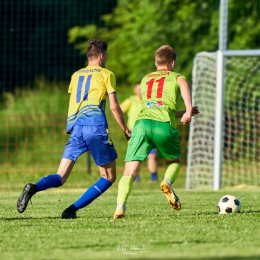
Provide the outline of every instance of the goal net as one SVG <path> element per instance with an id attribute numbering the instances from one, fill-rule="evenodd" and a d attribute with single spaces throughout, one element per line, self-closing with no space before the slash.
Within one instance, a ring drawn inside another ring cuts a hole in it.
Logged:
<path id="1" fill-rule="evenodd" d="M 223 111 L 221 119 L 222 127 L 220 144 L 215 144 L 215 126 L 216 128 L 215 117 L 217 108 L 216 105 L 217 59 L 217 53 L 200 52 L 195 56 L 192 77 L 192 88 L 193 104 L 199 106 L 200 114 L 192 119 L 190 126 L 190 130 L 188 148 L 188 161 L 187 168 L 186 189 L 192 189 L 201 188 L 212 189 L 214 184 L 214 167 L 217 162 L 214 153 L 216 145 L 220 145 L 221 153 L 220 177 L 221 183 L 221 187 L 244 185 L 251 186 L 260 186 L 260 58 L 259 54 L 252 56 L 226 56 L 224 60 L 224 72 Z"/>

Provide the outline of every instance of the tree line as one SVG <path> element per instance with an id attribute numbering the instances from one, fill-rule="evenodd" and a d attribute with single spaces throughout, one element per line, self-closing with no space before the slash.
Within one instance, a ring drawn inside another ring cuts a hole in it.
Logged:
<path id="1" fill-rule="evenodd" d="M 154 64 L 154 58 L 153 54 L 158 47 L 165 44 L 171 45 L 176 51 L 178 55 L 176 66 L 176 71 L 186 74 L 190 81 L 194 57 L 198 51 L 215 51 L 218 49 L 219 21 L 219 15 L 220 1 L 214 0 L 200 0 L 196 1 L 192 0 L 120 0 L 112 12 L 103 16 L 104 26 L 100 27 L 94 24 L 82 26 L 74 26 L 69 32 L 69 41 L 75 44 L 75 47 L 85 53 L 86 41 L 90 38 L 99 38 L 106 39 L 109 43 L 109 52 L 108 67 L 115 72 L 119 81 L 133 84 L 138 81 L 147 73 L 155 69 Z M 256 0 L 245 1 L 243 0 L 229 0 L 228 9 L 228 49 L 256 49 L 260 47 L 260 2 Z"/>

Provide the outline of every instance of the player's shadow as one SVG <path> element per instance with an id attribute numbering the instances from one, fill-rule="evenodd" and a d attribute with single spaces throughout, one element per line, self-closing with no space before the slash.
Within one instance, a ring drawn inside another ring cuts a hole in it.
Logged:
<path id="1" fill-rule="evenodd" d="M 57 219 L 61 219 L 61 217 L 60 216 L 56 216 L 54 217 L 14 217 L 12 218 L 0 217 L 0 220 L 5 221 L 13 221 L 17 220 L 21 221 L 26 220 L 48 220 L 48 219 L 52 220 Z"/>

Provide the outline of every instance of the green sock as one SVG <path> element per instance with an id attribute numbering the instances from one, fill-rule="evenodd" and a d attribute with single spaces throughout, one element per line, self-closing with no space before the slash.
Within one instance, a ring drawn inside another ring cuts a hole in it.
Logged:
<path id="1" fill-rule="evenodd" d="M 127 199 L 131 191 L 132 185 L 134 180 L 133 177 L 129 176 L 122 176 L 122 177 L 119 182 L 118 187 L 117 205 L 120 204 L 126 204 Z"/>
<path id="2" fill-rule="evenodd" d="M 180 169 L 180 164 L 178 163 L 172 163 L 168 165 L 165 173 L 164 179 L 170 181 L 170 182 L 172 185 L 175 181 L 179 173 Z"/>

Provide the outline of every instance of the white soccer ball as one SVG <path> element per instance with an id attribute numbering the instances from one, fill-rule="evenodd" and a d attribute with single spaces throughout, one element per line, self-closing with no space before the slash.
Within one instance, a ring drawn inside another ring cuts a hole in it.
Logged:
<path id="1" fill-rule="evenodd" d="M 235 196 L 231 195 L 224 195 L 219 201 L 217 205 L 217 209 L 219 214 L 226 214 L 235 213 L 239 213 L 241 209 L 241 203 L 239 199 Z"/>

